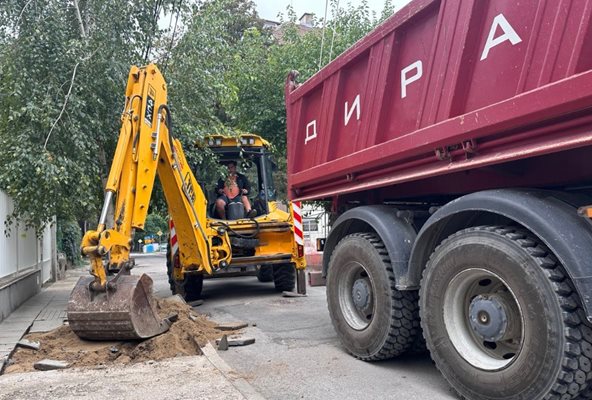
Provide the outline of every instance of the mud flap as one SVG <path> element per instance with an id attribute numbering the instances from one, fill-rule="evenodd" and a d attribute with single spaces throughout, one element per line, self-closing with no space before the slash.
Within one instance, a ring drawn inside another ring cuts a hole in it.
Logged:
<path id="1" fill-rule="evenodd" d="M 94 281 L 93 277 L 81 277 L 71 293 L 67 310 L 69 324 L 71 328 L 80 338 L 92 340 L 117 340 L 146 339 L 166 332 L 171 324 L 158 316 L 152 294 L 153 280 L 147 275 L 143 273 L 140 277 L 129 275 L 119 277 L 114 288 L 109 289 L 105 292 L 98 292 L 90 290 L 90 284 Z"/>

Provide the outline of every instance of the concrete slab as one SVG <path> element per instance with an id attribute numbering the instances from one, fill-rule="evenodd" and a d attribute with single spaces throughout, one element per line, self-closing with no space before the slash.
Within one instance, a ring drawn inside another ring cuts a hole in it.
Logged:
<path id="1" fill-rule="evenodd" d="M 20 315 L 10 314 L 12 315 L 4 320 L 3 319 L 3 323 L 13 324 L 22 323 L 28 323 L 30 324 L 32 318 L 34 319 L 36 315 L 31 314 L 31 315 Z"/>
<path id="2" fill-rule="evenodd" d="M 59 319 L 63 320 L 67 319 L 67 315 L 66 310 L 67 304 L 63 304 L 62 306 L 57 306 L 52 304 L 52 305 L 45 308 L 35 319 L 37 321 L 50 320 Z"/>
<path id="3" fill-rule="evenodd" d="M 27 329 L 30 325 L 30 323 L 25 325 L 20 325 L 13 328 L 13 326 L 9 325 L 0 327 L 0 343 L 5 339 L 20 335 L 22 335 L 23 332 L 27 330 Z"/>
<path id="4" fill-rule="evenodd" d="M 1 338 L 0 341 L 0 346 L 9 345 L 13 345 L 17 343 L 21 338 L 23 334 L 19 332 L 11 336 L 7 335 Z"/>
<path id="5" fill-rule="evenodd" d="M 33 372 L 0 376 L 0 399 L 55 400 L 78 400 L 83 398 L 92 400 L 117 399 L 135 400 L 158 399 L 172 400 L 177 399 L 193 399 L 197 398 L 213 400 L 259 400 L 263 398 L 255 392 L 250 392 L 249 387 L 238 384 L 233 378 L 229 378 L 205 357 L 180 357 L 160 362 L 142 363 L 123 367 L 117 366 L 98 369 L 73 369 L 42 372 Z M 182 384 L 178 384 L 180 373 L 183 378 Z"/>
<path id="6" fill-rule="evenodd" d="M 33 319 L 29 319 L 28 321 L 26 320 L 21 321 L 17 322 L 7 321 L 3 321 L 0 331 L 0 336 L 1 338 L 4 333 L 8 333 L 18 331 L 22 331 L 28 329 Z"/>
<path id="7" fill-rule="evenodd" d="M 61 361 L 58 360 L 44 359 L 35 363 L 34 364 L 34 368 L 41 371 L 46 371 L 60 369 L 65 369 L 69 367 L 69 363 Z"/>
<path id="8" fill-rule="evenodd" d="M 249 337 L 233 337 L 227 338 L 225 334 L 222 339 L 217 339 L 216 342 L 219 346 L 224 342 L 222 341 L 226 341 L 226 342 L 225 346 L 227 351 L 229 346 L 232 347 L 246 346 L 255 343 L 255 338 Z M 217 348 L 220 350 L 220 347 Z"/>
<path id="9" fill-rule="evenodd" d="M 12 341 L 8 341 L 1 343 L 0 344 L 0 351 L 3 352 L 12 352 L 16 346 L 17 342 L 18 343 L 19 338 Z"/>
<path id="10" fill-rule="evenodd" d="M 18 341 L 17 345 L 21 347 L 35 350 L 39 350 L 40 348 L 40 342 L 36 341 L 30 341 L 26 339 L 25 339 Z"/>
<path id="11" fill-rule="evenodd" d="M 248 327 L 248 323 L 240 321 L 236 321 L 232 322 L 229 322 L 219 323 L 215 328 L 222 331 L 230 331 L 242 329 Z"/>
<path id="12" fill-rule="evenodd" d="M 64 321 L 61 319 L 54 319 L 50 320 L 40 321 L 35 321 L 28 332 L 32 333 L 38 333 L 47 332 L 57 328 L 63 325 Z"/>

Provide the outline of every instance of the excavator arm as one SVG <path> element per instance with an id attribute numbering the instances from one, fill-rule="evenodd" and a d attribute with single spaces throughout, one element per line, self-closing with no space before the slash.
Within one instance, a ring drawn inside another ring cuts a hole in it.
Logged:
<path id="1" fill-rule="evenodd" d="M 145 67 L 131 67 L 127 83 L 125 107 L 122 114 L 119 138 L 105 190 L 105 197 L 97 229 L 86 232 L 81 245 L 81 252 L 90 258 L 92 277 L 81 278 L 71 295 L 68 308 L 69 324 L 79 337 L 91 339 L 122 339 L 151 337 L 169 328 L 165 321 L 160 321 L 155 311 L 151 292 L 152 280 L 147 276 L 129 276 L 132 240 L 135 229 L 143 229 L 154 184 L 156 173 L 160 179 L 171 216 L 175 222 L 181 259 L 189 268 L 209 273 L 230 263 L 231 253 L 228 234 L 225 230 L 207 225 L 207 201 L 188 164 L 179 141 L 172 136 L 172 119 L 167 103 L 167 88 L 164 78 L 156 66 L 152 64 Z M 115 203 L 113 225 L 108 227 L 107 219 L 113 199 Z M 109 278 L 109 269 L 119 270 L 116 276 Z M 108 268 L 103 261 L 108 255 Z M 109 325 L 119 325 L 116 330 Z"/>

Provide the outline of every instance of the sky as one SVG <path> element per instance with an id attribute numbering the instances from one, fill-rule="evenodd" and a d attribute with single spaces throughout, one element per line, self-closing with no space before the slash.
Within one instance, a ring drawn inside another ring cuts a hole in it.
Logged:
<path id="1" fill-rule="evenodd" d="M 326 1 L 322 0 L 254 0 L 257 5 L 257 10 L 260 17 L 266 19 L 276 21 L 278 20 L 277 16 L 281 11 L 285 16 L 286 5 L 292 5 L 298 18 L 303 14 L 308 12 L 316 14 L 317 19 L 323 18 L 325 14 L 325 5 Z M 379 15 L 383 8 L 384 4 L 384 0 L 367 0 L 369 7 Z M 350 3 L 354 6 L 360 5 L 363 0 L 340 0 L 340 7 L 343 7 Z M 395 10 L 399 10 L 403 5 L 407 4 L 410 0 L 392 0 Z M 331 1 L 329 1 L 329 7 L 327 11 L 327 17 L 329 20 L 331 13 Z"/>

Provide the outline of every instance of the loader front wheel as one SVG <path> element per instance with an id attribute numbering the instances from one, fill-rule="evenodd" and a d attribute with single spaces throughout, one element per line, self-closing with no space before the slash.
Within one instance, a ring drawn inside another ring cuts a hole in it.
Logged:
<path id="1" fill-rule="evenodd" d="M 591 366 L 592 347 L 585 335 L 587 323 L 582 317 L 581 302 L 564 268 L 546 246 L 528 231 L 512 226 L 482 226 L 465 229 L 444 240 L 433 253 L 424 271 L 420 292 L 421 323 L 428 348 L 437 367 L 447 380 L 463 397 L 478 400 L 541 399 L 574 399 L 587 385 L 586 378 Z"/>
<path id="2" fill-rule="evenodd" d="M 394 274 L 388 253 L 381 239 L 373 233 L 357 233 L 344 237 L 337 245 L 330 258 L 327 279 L 327 300 L 332 323 L 345 349 L 360 360 L 371 361 L 388 359 L 402 354 L 411 346 L 419 332 L 418 301 L 417 291 L 400 291 L 396 289 Z"/>
<path id="3" fill-rule="evenodd" d="M 292 291 L 295 287 L 295 268 L 292 263 L 283 264 L 273 265 L 273 279 L 275 286 L 276 291 L 280 292 L 285 291 Z"/>
<path id="4" fill-rule="evenodd" d="M 260 283 L 261 282 L 270 282 L 274 280 L 273 270 L 273 266 L 260 266 L 257 272 L 257 277 Z"/>

